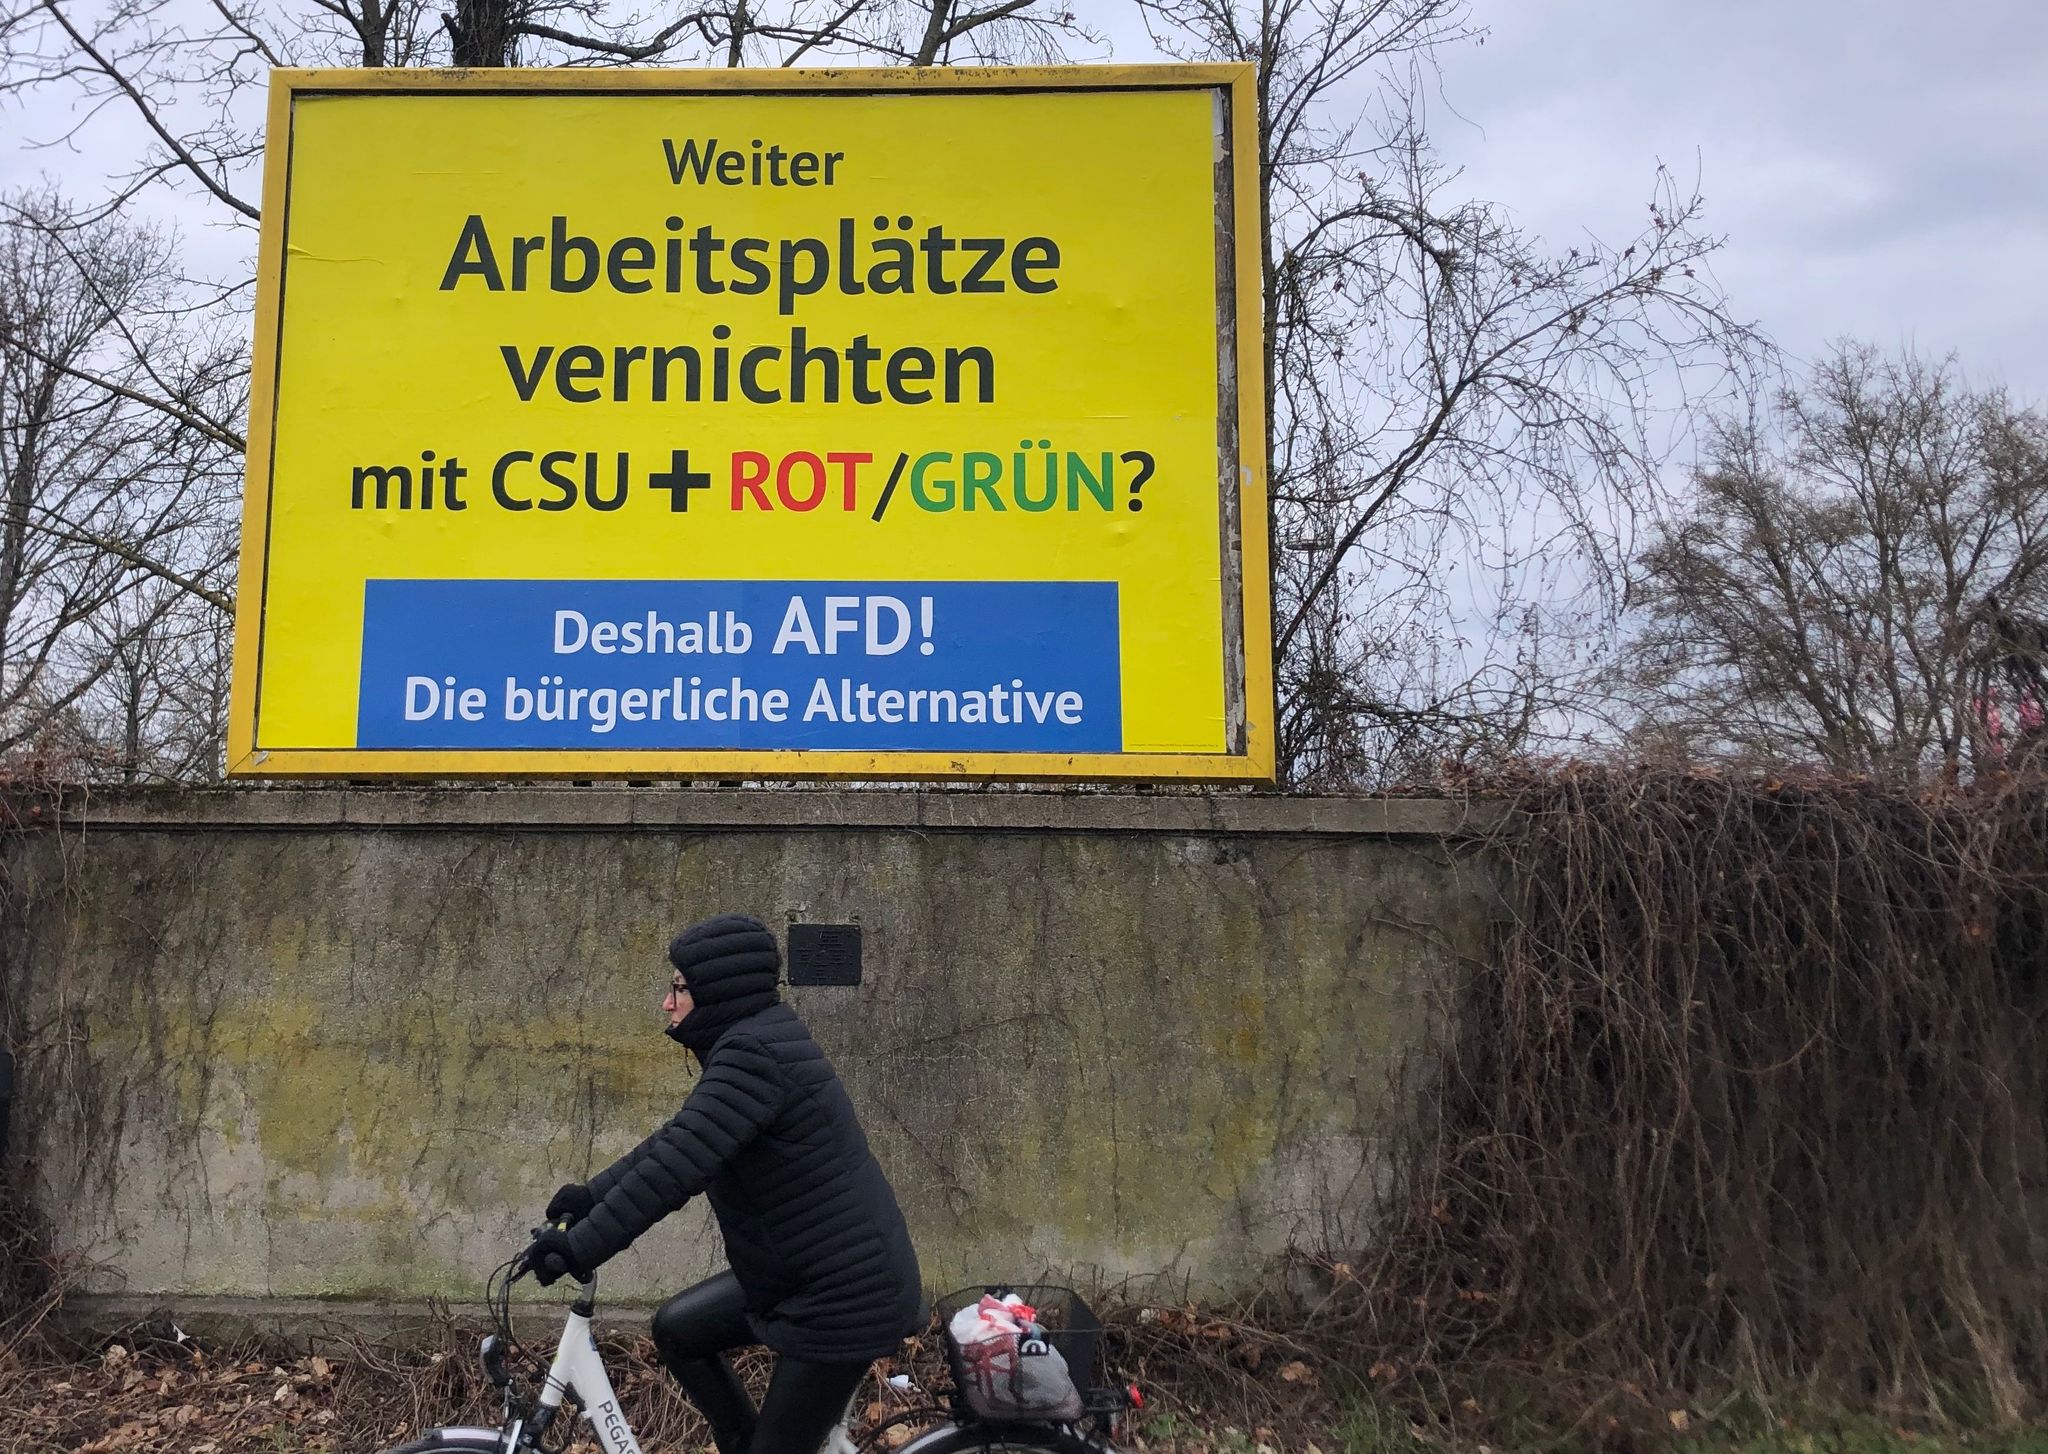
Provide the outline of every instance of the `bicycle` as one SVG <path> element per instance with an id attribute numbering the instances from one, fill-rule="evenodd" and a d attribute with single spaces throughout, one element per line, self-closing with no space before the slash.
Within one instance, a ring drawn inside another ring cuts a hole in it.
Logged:
<path id="1" fill-rule="evenodd" d="M 511 1290 L 528 1273 L 517 1257 L 494 1271 L 485 1291 L 494 1331 L 480 1342 L 479 1356 L 487 1381 L 502 1391 L 504 1414 L 500 1428 L 448 1427 L 434 1429 L 386 1454 L 557 1454 L 572 1441 L 576 1417 L 588 1423 L 603 1454 L 644 1454 L 623 1413 L 591 1331 L 596 1309 L 596 1277 L 580 1281 L 552 1360 L 533 1398 L 522 1396 L 513 1374 L 513 1360 L 523 1355 L 511 1327 Z M 998 1449 L 1023 1454 L 1117 1454 L 1111 1443 L 1120 1417 L 1143 1404 L 1136 1386 L 1112 1390 L 1092 1386 L 1101 1327 L 1079 1296 L 1064 1288 L 1015 1288 L 1060 1324 L 1045 1335 L 1062 1352 L 1084 1401 L 1082 1419 L 1071 1423 L 987 1419 L 972 1411 L 958 1349 L 945 1340 L 955 1387 L 948 1402 L 911 1412 L 939 1416 L 942 1422 L 906 1442 L 894 1454 L 961 1454 Z M 853 1411 L 860 1398 L 857 1389 L 819 1454 L 867 1454 L 881 1433 L 904 1416 L 881 1423 L 857 1440 L 852 1431 Z M 993 1286 L 956 1294 L 941 1305 L 941 1324 L 962 1301 L 1013 1289 Z M 574 1408 L 570 1421 L 560 1421 L 564 1408 Z"/>

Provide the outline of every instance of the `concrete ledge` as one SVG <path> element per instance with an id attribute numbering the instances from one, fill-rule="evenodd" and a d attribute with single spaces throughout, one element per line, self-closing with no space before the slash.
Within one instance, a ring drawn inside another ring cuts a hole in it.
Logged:
<path id="1" fill-rule="evenodd" d="M 329 831 L 340 828 L 410 831 L 514 829 L 522 831 L 615 832 L 777 831 L 834 829 L 936 832 L 1137 833 L 1182 835 L 1457 836 L 1482 832 L 1499 822 L 1504 804 L 1427 798 L 1318 798 L 1247 794 L 999 793 L 954 791 L 479 786 L 475 787 L 239 787 L 121 791 L 80 796 L 64 804 L 62 821 L 86 831 Z"/>
<path id="2" fill-rule="evenodd" d="M 489 1313 L 482 1303 L 229 1297 L 166 1293 L 161 1295 L 75 1294 L 67 1298 L 53 1320 L 60 1333 L 79 1342 L 97 1344 L 147 1327 L 151 1332 L 173 1338 L 172 1328 L 213 1347 L 258 1344 L 268 1349 L 316 1352 L 364 1341 L 414 1345 L 440 1341 L 451 1326 L 467 1331 L 489 1328 Z M 557 1338 L 568 1300 L 528 1291 L 514 1302 L 514 1325 L 520 1339 L 545 1346 Z M 630 1302 L 602 1303 L 594 1322 L 601 1331 L 645 1333 L 653 1306 Z"/>

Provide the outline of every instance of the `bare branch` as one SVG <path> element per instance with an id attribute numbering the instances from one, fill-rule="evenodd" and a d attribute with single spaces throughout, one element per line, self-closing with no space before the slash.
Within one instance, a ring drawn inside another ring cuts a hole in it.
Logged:
<path id="1" fill-rule="evenodd" d="M 16 334 L 0 327 L 0 342 L 14 348 L 67 376 L 101 389 L 114 396 L 149 408 L 201 434 L 219 444 L 240 452 L 246 452 L 247 444 L 243 436 L 169 400 L 154 397 L 65 362 L 43 351 Z"/>
<path id="2" fill-rule="evenodd" d="M 0 512 L 0 518 L 20 523 L 30 530 L 42 532 L 54 539 L 86 545 L 112 556 L 141 571 L 164 581 L 231 616 L 235 610 L 232 597 L 130 545 L 99 532 L 66 523 L 49 511 L 36 510 L 44 519 L 39 520 L 20 512 Z"/>
<path id="3" fill-rule="evenodd" d="M 55 0 L 42 0 L 42 6 L 95 66 L 127 96 L 150 129 L 177 159 L 180 165 L 203 185 L 213 196 L 252 221 L 260 220 L 260 211 L 236 196 L 217 180 L 169 130 L 158 117 L 156 110 L 128 77 L 106 59 L 87 37 L 75 27 L 59 8 Z"/>

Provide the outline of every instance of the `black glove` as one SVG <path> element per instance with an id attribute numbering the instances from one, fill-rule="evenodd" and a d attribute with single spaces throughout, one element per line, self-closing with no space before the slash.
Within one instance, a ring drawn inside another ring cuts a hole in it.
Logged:
<path id="1" fill-rule="evenodd" d="M 546 1206 L 544 1220 L 550 1224 L 561 1222 L 573 1224 L 586 1218 L 596 1204 L 596 1199 L 584 1184 L 569 1183 L 559 1188 Z"/>
<path id="2" fill-rule="evenodd" d="M 549 1287 L 565 1275 L 573 1276 L 580 1282 L 588 1279 L 588 1270 L 581 1267 L 575 1255 L 567 1229 L 550 1226 L 537 1231 L 532 1242 L 522 1255 L 522 1270 L 530 1272 L 541 1287 Z"/>

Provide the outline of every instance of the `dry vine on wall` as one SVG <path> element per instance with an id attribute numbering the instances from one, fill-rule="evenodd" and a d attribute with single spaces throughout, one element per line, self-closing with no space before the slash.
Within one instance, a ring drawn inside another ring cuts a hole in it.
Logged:
<path id="1" fill-rule="evenodd" d="M 2019 1419 L 2048 1399 L 2048 1279 L 2035 1219 L 2048 1173 L 2048 1067 L 2041 1052 L 2048 981 L 2048 787 L 2032 781 L 1920 796 L 1861 783 L 1748 780 L 1705 773 L 1585 771 L 1510 786 L 1514 809 L 1493 844 L 1521 898 L 1500 955 L 1468 985 L 1440 1079 L 1401 1163 L 1383 1240 L 1340 1277 L 1327 1322 L 1385 1384 L 1440 1392 L 1502 1374 L 1573 1400 L 1599 1388 L 1667 1399 L 1741 1393 L 1867 1407 L 1934 1419 Z"/>
<path id="2" fill-rule="evenodd" d="M 8 1371 L 18 1350 L 40 1332 L 78 1272 L 76 1261 L 53 1253 L 50 1221 L 32 1195 L 33 1171 L 26 1152 L 22 1120 L 24 1051 L 30 1036 L 25 1024 L 25 988 L 20 982 L 25 939 L 23 895 L 15 879 L 18 846 L 28 834 L 42 831 L 54 817 L 57 791 L 0 781 L 0 1052 L 7 1056 L 5 1131 L 0 1134 L 0 1375 Z"/>

